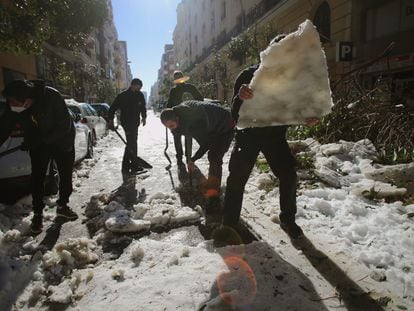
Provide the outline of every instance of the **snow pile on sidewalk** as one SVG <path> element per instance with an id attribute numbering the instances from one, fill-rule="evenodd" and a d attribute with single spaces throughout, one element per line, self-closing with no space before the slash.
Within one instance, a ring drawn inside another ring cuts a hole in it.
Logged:
<path id="1" fill-rule="evenodd" d="M 306 141 L 307 148 L 297 155 L 306 154 L 314 158 L 316 180 L 301 181 L 297 199 L 298 205 L 297 221 L 304 231 L 317 235 L 319 239 L 327 242 L 336 251 L 357 259 L 372 271 L 371 278 L 389 283 L 391 288 L 402 297 L 414 299 L 414 204 L 404 204 L 401 200 L 407 198 L 407 189 L 403 187 L 414 180 L 413 164 L 390 166 L 372 164 L 377 154 L 371 141 L 365 140 L 354 143 L 343 141 L 333 144 L 322 145 L 311 139 Z M 278 222 L 279 191 L 277 187 L 270 191 L 260 189 L 263 183 L 263 174 L 255 170 L 246 187 L 245 206 L 255 206 L 257 211 L 269 216 L 273 221 Z M 250 218 L 255 216 L 250 208 Z M 310 176 L 299 172 L 299 176 Z"/>
<path id="2" fill-rule="evenodd" d="M 194 210 L 186 206 L 181 206 L 175 194 L 167 194 L 159 192 L 152 195 L 149 199 L 142 203 L 135 204 L 132 208 L 128 208 L 118 201 L 111 201 L 107 203 L 110 198 L 109 194 L 98 194 L 92 196 L 90 201 L 87 205 L 85 215 L 91 219 L 87 222 L 94 227 L 101 239 L 103 234 L 107 230 L 113 233 L 132 233 L 147 232 L 151 229 L 163 228 L 165 229 L 180 225 L 188 225 L 200 222 L 202 214 L 201 207 L 199 207 Z"/>

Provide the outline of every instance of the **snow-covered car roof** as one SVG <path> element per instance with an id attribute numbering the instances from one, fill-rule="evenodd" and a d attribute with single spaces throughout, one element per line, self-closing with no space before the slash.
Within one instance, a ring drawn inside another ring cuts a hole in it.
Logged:
<path id="1" fill-rule="evenodd" d="M 68 105 L 75 105 L 77 106 L 81 104 L 82 103 L 80 103 L 73 99 L 65 99 L 65 103 Z"/>

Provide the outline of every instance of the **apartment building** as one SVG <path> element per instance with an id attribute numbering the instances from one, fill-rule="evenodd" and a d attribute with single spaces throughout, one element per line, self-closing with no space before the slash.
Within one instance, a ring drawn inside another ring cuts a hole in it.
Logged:
<path id="1" fill-rule="evenodd" d="M 108 18 L 104 25 L 91 33 L 86 41 L 84 46 L 77 51 L 73 51 L 60 48 L 48 44 L 44 44 L 43 49 L 43 53 L 39 55 L 17 55 L 10 53 L 5 53 L 0 51 L 0 89 L 4 88 L 5 84 L 16 79 L 44 79 L 64 93 L 68 96 L 75 97 L 81 101 L 94 102 L 97 97 L 96 91 L 92 85 L 95 84 L 98 77 L 105 80 L 110 81 L 115 88 L 119 90 L 126 88 L 131 80 L 131 71 L 128 63 L 126 42 L 122 41 L 118 41 L 117 31 L 113 20 L 111 0 L 107 0 L 108 8 Z M 61 64 L 65 64 L 67 72 L 72 80 L 70 86 L 61 84 L 57 76 L 63 74 Z M 92 79 L 95 81 L 88 81 Z"/>
<path id="2" fill-rule="evenodd" d="M 127 41 L 117 41 L 115 45 L 115 53 L 116 51 L 115 60 L 115 66 L 116 88 L 119 90 L 123 90 L 128 88 L 132 79 L 132 75 L 131 70 L 129 64 L 127 50 Z"/>
<path id="3" fill-rule="evenodd" d="M 413 89 L 414 67 L 414 43 L 410 38 L 414 38 L 414 1 L 410 0 L 260 0 L 245 1 L 241 0 L 202 0 L 198 1 L 182 0 L 177 9 L 177 23 L 173 38 L 176 60 L 184 69 L 191 70 L 197 65 L 202 65 L 210 60 L 213 52 L 225 48 L 231 38 L 239 35 L 249 28 L 258 31 L 269 25 L 279 33 L 288 33 L 296 30 L 299 24 L 308 19 L 314 23 L 319 31 L 328 62 L 330 76 L 332 81 L 338 80 L 346 73 L 377 57 L 393 42 L 396 42 L 388 57 L 364 69 L 362 77 L 364 84 L 368 87 L 379 75 L 388 77 L 396 88 L 402 90 Z M 237 64 L 230 62 L 228 66 L 231 79 L 245 64 Z"/>
<path id="4" fill-rule="evenodd" d="M 150 106 L 159 107 L 160 103 L 166 100 L 168 89 L 168 81 L 171 81 L 173 74 L 173 72 L 179 68 L 179 64 L 175 60 L 174 52 L 176 47 L 172 44 L 166 44 L 164 47 L 164 52 L 161 57 L 161 65 L 158 71 L 158 75 L 157 80 L 151 87 L 149 103 Z"/>
<path id="5" fill-rule="evenodd" d="M 208 56 L 214 47 L 223 46 L 233 36 L 237 36 L 243 29 L 243 24 L 245 21 L 245 13 L 250 11 L 262 1 L 258 0 L 204 0 L 198 1 L 184 0 L 177 6 L 177 23 L 173 35 L 173 40 L 175 47 L 175 57 L 181 68 L 186 68 Z M 269 3 L 274 1 L 265 1 Z"/>

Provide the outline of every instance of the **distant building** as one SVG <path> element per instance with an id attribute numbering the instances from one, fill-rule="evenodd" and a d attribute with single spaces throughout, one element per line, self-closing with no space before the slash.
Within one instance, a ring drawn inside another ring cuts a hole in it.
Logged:
<path id="1" fill-rule="evenodd" d="M 116 49 L 117 53 L 115 60 L 116 70 L 117 75 L 116 76 L 116 86 L 118 91 L 123 90 L 128 88 L 131 80 L 132 80 L 132 76 L 130 67 L 128 62 L 127 45 L 127 41 L 117 41 L 115 51 Z"/>
<path id="2" fill-rule="evenodd" d="M 165 101 L 167 98 L 169 87 L 168 81 L 171 81 L 173 73 L 178 67 L 175 60 L 174 53 L 174 45 L 170 44 L 166 44 L 164 47 L 164 52 L 161 58 L 161 65 L 158 71 L 158 75 L 157 80 L 151 88 L 150 101 L 150 105 L 155 107 L 159 106 L 161 102 Z"/>
<path id="3" fill-rule="evenodd" d="M 96 86 L 98 78 L 105 81 L 119 90 L 127 87 L 131 79 L 131 71 L 128 63 L 126 41 L 118 41 L 117 31 L 114 25 L 111 0 L 107 0 L 109 12 L 108 18 L 104 25 L 90 34 L 83 47 L 77 51 L 73 51 L 60 48 L 44 43 L 42 55 L 16 55 L 9 53 L 0 52 L 0 90 L 7 83 L 15 79 L 44 79 L 50 84 L 57 88 L 68 97 L 75 97 L 78 101 L 92 102 L 97 99 Z M 72 80 L 64 85 L 58 77 L 65 74 Z"/>

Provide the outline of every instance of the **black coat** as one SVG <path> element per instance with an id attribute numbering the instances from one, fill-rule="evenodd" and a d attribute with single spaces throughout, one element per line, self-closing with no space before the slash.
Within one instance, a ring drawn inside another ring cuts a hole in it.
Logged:
<path id="1" fill-rule="evenodd" d="M 108 112 L 108 117 L 111 121 L 114 117 L 115 112 L 119 109 L 121 113 L 120 121 L 123 127 L 138 127 L 140 123 L 140 118 L 146 119 L 146 106 L 145 99 L 141 91 L 133 92 L 130 88 L 125 91 L 121 92 L 115 99 Z"/>
<path id="2" fill-rule="evenodd" d="M 182 83 L 174 86 L 170 91 L 168 99 L 167 108 L 171 108 L 176 106 L 180 104 L 184 101 L 187 100 L 192 100 L 203 101 L 203 97 L 194 85 L 186 83 Z M 189 93 L 191 98 L 186 98 L 187 94 L 185 93 Z"/>
<path id="3" fill-rule="evenodd" d="M 230 111 L 218 105 L 209 102 L 195 101 L 186 101 L 172 108 L 178 117 L 178 128 L 173 132 L 190 136 L 196 140 L 200 146 L 200 147 L 194 155 L 192 160 L 194 161 L 200 158 L 209 150 L 210 144 L 213 140 L 217 140 L 227 135 L 231 131 L 233 131 L 234 125 L 235 123 L 231 115 Z"/>
<path id="4" fill-rule="evenodd" d="M 19 114 L 8 109 L 1 118 L 0 125 L 0 144 L 4 143 L 18 123 L 24 129 L 24 139 L 25 143 L 29 149 L 43 148 L 46 145 L 57 148 L 64 151 L 70 151 L 74 145 L 75 131 L 74 124 L 64 100 L 58 91 L 50 87 L 37 83 L 34 87 L 33 92 L 31 96 L 32 100 L 32 106 Z"/>

